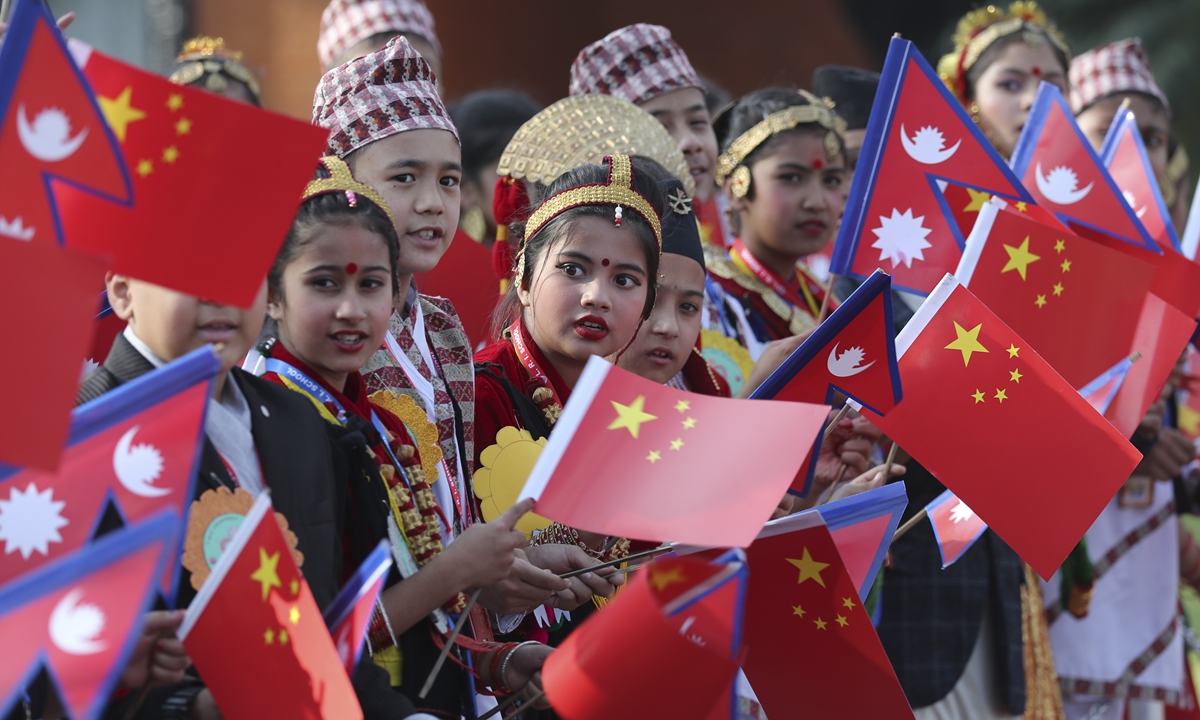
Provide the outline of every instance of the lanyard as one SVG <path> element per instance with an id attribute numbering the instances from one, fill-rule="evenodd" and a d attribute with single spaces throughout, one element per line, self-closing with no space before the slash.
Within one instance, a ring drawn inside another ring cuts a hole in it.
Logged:
<path id="1" fill-rule="evenodd" d="M 532 343 L 522 322 L 518 320 L 509 327 L 508 334 L 519 359 L 531 378 L 551 392 L 549 404 L 563 406 L 557 392 L 548 376 L 542 369 L 530 352 L 529 347 Z"/>
<path id="2" fill-rule="evenodd" d="M 265 362 L 265 372 L 273 372 L 290 380 L 323 405 L 330 406 L 336 409 L 338 422 L 344 425 L 347 420 L 346 410 L 334 396 L 317 382 L 300 370 L 292 365 L 276 358 L 268 358 Z"/>
<path id="3" fill-rule="evenodd" d="M 730 249 L 731 259 L 744 269 L 756 277 L 793 306 L 802 307 L 807 306 L 812 316 L 817 317 L 820 311 L 820 307 L 806 281 L 797 268 L 798 282 L 803 297 L 793 288 L 784 283 L 770 270 L 761 264 L 746 247 L 742 241 L 738 238 Z"/>

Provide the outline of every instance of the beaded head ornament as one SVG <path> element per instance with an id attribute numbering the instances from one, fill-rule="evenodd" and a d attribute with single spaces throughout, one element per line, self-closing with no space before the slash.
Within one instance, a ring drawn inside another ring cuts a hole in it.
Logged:
<path id="1" fill-rule="evenodd" d="M 530 238 L 557 216 L 572 208 L 590 205 L 614 205 L 614 226 L 621 227 L 626 208 L 637 212 L 652 229 L 661 253 L 663 235 L 660 215 L 643 195 L 633 188 L 633 170 L 630 156 L 618 154 L 604 157 L 603 162 L 609 165 L 608 181 L 603 184 L 590 184 L 568 189 L 550 196 L 533 213 L 526 224 L 525 239 Z M 524 280 L 526 243 L 522 242 L 519 252 L 516 277 L 519 282 Z"/>
<path id="2" fill-rule="evenodd" d="M 334 193 L 344 193 L 351 208 L 357 207 L 360 195 L 383 210 L 394 227 L 395 219 L 386 201 L 372 188 L 354 179 L 349 166 L 338 156 L 324 156 L 319 160 L 331 176 L 327 178 L 317 178 L 310 181 L 305 188 L 302 197 L 302 202 L 319 195 Z"/>
<path id="3" fill-rule="evenodd" d="M 992 5 L 969 12 L 959 20 L 953 39 L 955 50 L 939 59 L 937 70 L 942 80 L 964 105 L 968 102 L 966 83 L 966 75 L 984 52 L 998 40 L 1020 32 L 1024 33 L 1025 41 L 1033 47 L 1045 37 L 1070 60 L 1070 54 L 1065 39 L 1053 23 L 1048 20 L 1043 10 L 1033 0 L 1016 0 L 1005 10 Z"/>
<path id="4" fill-rule="evenodd" d="M 228 48 L 222 38 L 199 36 L 185 42 L 168 77 L 171 82 L 180 85 L 199 85 L 212 92 L 224 93 L 230 79 L 243 83 L 250 92 L 256 105 L 260 102 L 260 86 L 253 74 L 242 62 L 242 53 Z"/>
<path id="5" fill-rule="evenodd" d="M 798 90 L 799 94 L 808 100 L 809 104 L 791 106 L 771 114 L 734 140 L 719 158 L 716 173 L 716 183 L 722 186 L 727 178 L 732 178 L 731 191 L 737 197 L 744 197 L 749 192 L 751 181 L 750 169 L 744 164 L 747 157 L 756 149 L 777 134 L 791 130 L 802 124 L 817 124 L 827 130 L 824 140 L 824 148 L 828 159 L 832 160 L 844 147 L 846 128 L 846 122 L 832 111 L 831 103 L 821 99 L 804 90 Z"/>

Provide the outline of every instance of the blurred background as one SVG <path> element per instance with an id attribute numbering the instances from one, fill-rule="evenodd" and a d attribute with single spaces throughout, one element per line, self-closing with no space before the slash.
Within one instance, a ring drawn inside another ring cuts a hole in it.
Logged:
<path id="1" fill-rule="evenodd" d="M 428 0 L 445 53 L 443 85 L 448 102 L 479 89 L 502 87 L 525 91 L 546 105 L 566 95 L 570 63 L 583 46 L 622 26 L 640 21 L 667 25 L 699 71 L 734 96 L 771 84 L 808 86 L 815 67 L 832 62 L 879 70 L 890 37 L 895 31 L 914 42 L 933 64 L 949 47 L 956 18 L 982 3 L 965 0 L 760 0 L 751 3 L 725 0 L 610 0 L 604 3 L 570 4 L 557 0 L 526 0 L 512 4 L 488 0 Z M 56 15 L 74 10 L 79 16 L 69 33 L 104 51 L 158 72 L 167 70 L 183 39 L 199 33 L 223 37 L 231 48 L 244 52 L 246 64 L 260 76 L 266 107 L 307 120 L 320 68 L 315 51 L 320 16 L 328 0 L 48 0 Z M 1039 0 L 1049 16 L 1057 22 L 1075 53 L 1121 38 L 1140 36 L 1148 52 L 1154 73 L 1173 104 L 1175 131 L 1194 157 L 1200 152 L 1200 91 L 1196 90 L 1200 56 L 1200 0 Z"/>

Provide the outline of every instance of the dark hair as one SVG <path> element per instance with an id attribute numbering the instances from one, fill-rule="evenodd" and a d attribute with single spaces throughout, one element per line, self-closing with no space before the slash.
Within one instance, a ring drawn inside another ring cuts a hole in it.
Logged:
<path id="1" fill-rule="evenodd" d="M 499 160 L 509 142 L 520 127 L 542 109 L 537 102 L 525 94 L 512 90 L 485 90 L 469 94 L 448 110 L 461 138 L 463 172 L 467 180 L 478 181 L 480 173 L 486 166 Z"/>
<path id="2" fill-rule="evenodd" d="M 562 212 L 544 225 L 531 237 L 522 241 L 526 223 L 513 223 L 510 227 L 510 240 L 521 243 L 518 257 L 524 256 L 524 276 L 513 278 L 506 294 L 493 314 L 492 331 L 496 338 L 520 316 L 520 304 L 517 295 L 517 287 L 526 287 L 537 263 L 546 261 L 546 251 L 558 237 L 569 237 L 576 220 L 583 217 L 599 217 L 612 220 L 614 212 L 613 204 L 579 206 Z M 636 211 L 625 212 L 623 226 L 633 228 L 647 258 L 647 296 L 642 312 L 643 319 L 648 318 L 654 305 L 660 256 L 659 242 L 648 222 Z M 653 159 L 632 155 L 633 189 L 644 197 L 661 217 L 666 211 L 667 200 L 660 185 L 673 176 Z M 543 200 L 570 189 L 587 185 L 604 184 L 608 181 L 609 169 L 607 164 L 586 164 L 563 173 L 548 186 L 542 196 Z"/>
<path id="3" fill-rule="evenodd" d="M 1040 26 L 1024 23 L 1021 29 L 996 40 L 982 52 L 976 61 L 966 73 L 964 80 L 965 94 L 967 102 L 974 101 L 976 84 L 981 76 L 1006 48 L 1018 41 L 1024 41 L 1027 33 L 1035 34 L 1052 49 L 1065 77 L 1069 70 L 1070 60 L 1067 54 L 1052 40 L 1048 32 Z"/>

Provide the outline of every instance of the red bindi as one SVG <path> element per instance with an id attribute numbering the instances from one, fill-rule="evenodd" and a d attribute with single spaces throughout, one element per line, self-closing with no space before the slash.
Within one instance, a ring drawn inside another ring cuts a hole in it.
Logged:
<path id="1" fill-rule="evenodd" d="M 1031 68 L 1031 74 L 1034 76 L 1038 76 L 1041 74 L 1041 70 L 1039 67 L 1035 66 Z"/>
<path id="2" fill-rule="evenodd" d="M 602 261 L 602 266 L 606 267 L 610 265 L 610 260 L 606 258 L 605 257 Z"/>
<path id="3" fill-rule="evenodd" d="M 350 275 L 355 274 L 358 270 L 358 266 L 354 263 L 348 263 L 345 268 L 346 273 Z"/>
<path id="4" fill-rule="evenodd" d="M 815 159 L 812 164 L 813 169 L 821 170 L 824 166 L 824 162 L 820 159 Z"/>

